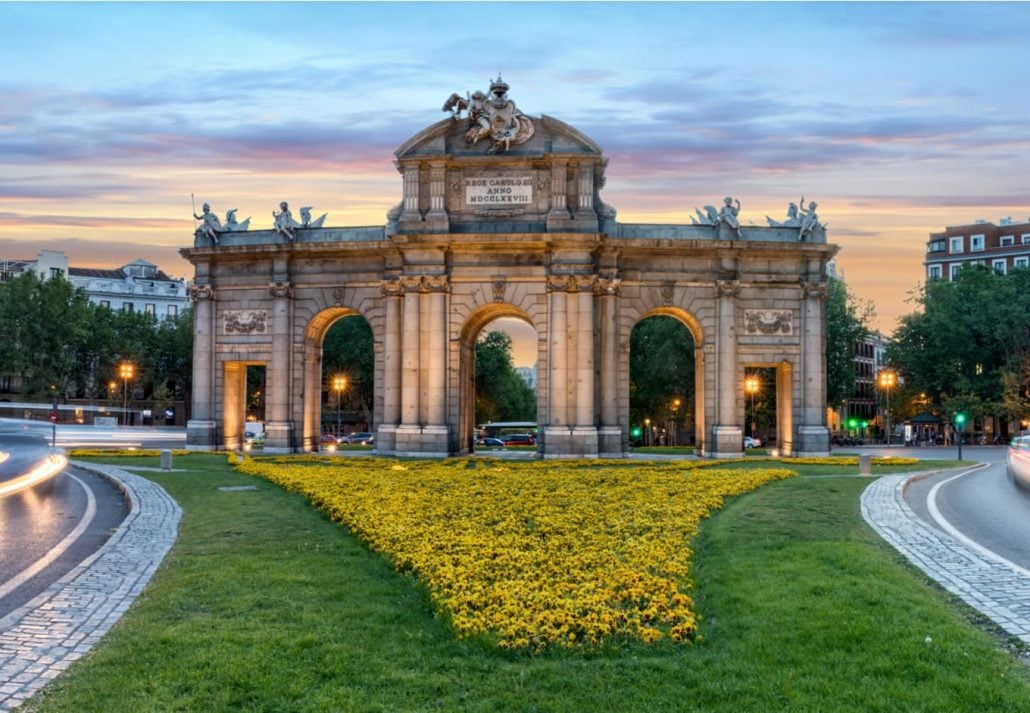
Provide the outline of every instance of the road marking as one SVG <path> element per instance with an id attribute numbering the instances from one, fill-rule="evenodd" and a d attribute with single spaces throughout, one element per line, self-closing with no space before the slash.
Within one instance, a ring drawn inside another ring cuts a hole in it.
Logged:
<path id="1" fill-rule="evenodd" d="M 77 526 L 57 545 L 41 558 L 31 565 L 0 586 L 0 598 L 4 597 L 19 587 L 69 549 L 90 525 L 96 514 L 96 500 L 92 489 L 83 481 L 71 473 L 65 473 L 75 481 L 85 490 L 87 497 L 87 506 L 82 518 Z"/>
<path id="2" fill-rule="evenodd" d="M 953 476 L 934 485 L 927 497 L 927 505 L 930 515 L 942 529 L 967 547 L 986 557 L 1002 564 L 1025 576 L 1030 577 L 1030 571 L 985 547 L 966 536 L 950 523 L 943 515 L 937 505 L 938 492 L 943 486 L 968 474 L 988 468 L 992 464 L 982 463 L 975 467 Z"/>

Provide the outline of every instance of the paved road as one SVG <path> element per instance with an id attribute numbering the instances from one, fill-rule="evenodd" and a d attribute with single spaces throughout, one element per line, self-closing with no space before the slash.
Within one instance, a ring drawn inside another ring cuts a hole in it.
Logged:
<path id="1" fill-rule="evenodd" d="M 69 425 L 57 425 L 56 430 L 56 446 L 66 448 L 159 448 L 179 449 L 185 448 L 186 432 L 184 428 L 168 427 L 112 427 Z M 55 432 L 53 426 L 49 422 L 3 418 L 0 422 L 0 430 L 18 430 L 43 436 L 49 445 Z"/>
<path id="2" fill-rule="evenodd" d="M 128 508 L 122 493 L 107 480 L 97 475 L 68 467 L 64 472 L 41 484 L 0 498 L 0 618 L 26 603 L 103 545 L 113 531 L 127 516 Z"/>

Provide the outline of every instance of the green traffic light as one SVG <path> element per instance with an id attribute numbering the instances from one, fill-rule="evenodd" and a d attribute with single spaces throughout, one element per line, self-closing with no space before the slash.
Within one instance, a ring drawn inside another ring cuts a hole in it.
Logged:
<path id="1" fill-rule="evenodd" d="M 632 429 L 631 434 L 634 437 L 640 437 L 642 432 L 641 428 L 637 427 L 636 427 Z"/>
<path id="2" fill-rule="evenodd" d="M 955 417 L 956 424 L 961 425 L 965 423 L 966 417 L 964 413 L 958 413 Z"/>
<path id="3" fill-rule="evenodd" d="M 863 420 L 861 424 L 862 428 L 864 429 L 868 427 L 868 421 Z"/>
<path id="4" fill-rule="evenodd" d="M 857 427 L 858 423 L 857 419 L 851 418 L 848 422 L 849 428 L 853 429 Z"/>

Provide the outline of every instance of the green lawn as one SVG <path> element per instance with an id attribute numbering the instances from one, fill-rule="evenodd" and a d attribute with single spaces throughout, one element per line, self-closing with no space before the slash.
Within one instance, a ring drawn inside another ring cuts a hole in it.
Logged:
<path id="1" fill-rule="evenodd" d="M 189 472 L 148 474 L 176 498 L 184 510 L 179 541 L 142 597 L 90 656 L 72 667 L 27 708 L 46 711 L 405 711 L 409 710 L 530 711 L 806 711 L 1030 711 L 1030 676 L 1001 649 L 997 640 L 964 622 L 970 612 L 935 590 L 863 524 L 857 501 L 868 480 L 854 477 L 806 477 L 777 483 L 735 500 L 705 524 L 695 545 L 694 592 L 703 640 L 691 646 L 636 646 L 590 654 L 555 652 L 538 657 L 502 653 L 475 641 L 456 641 L 444 621 L 434 617 L 422 589 L 294 495 L 230 470 L 221 455 L 177 457 L 175 465 Z M 255 484 L 258 491 L 219 492 L 217 486 Z"/>

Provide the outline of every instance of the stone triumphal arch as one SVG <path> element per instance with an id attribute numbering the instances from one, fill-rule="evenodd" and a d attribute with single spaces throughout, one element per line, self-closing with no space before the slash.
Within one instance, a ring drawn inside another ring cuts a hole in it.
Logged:
<path id="1" fill-rule="evenodd" d="M 319 448 L 322 338 L 335 319 L 356 314 L 368 321 L 374 336 L 375 382 L 374 425 L 380 454 L 467 454 L 473 445 L 474 343 L 485 324 L 502 315 L 528 322 L 537 334 L 539 451 L 546 457 L 625 455 L 629 437 L 629 335 L 636 323 L 655 314 L 675 317 L 689 329 L 695 342 L 695 439 L 700 453 L 717 458 L 741 454 L 745 409 L 744 370 L 759 367 L 775 368 L 779 445 L 784 454 L 824 454 L 830 449 L 825 412 L 824 305 L 827 261 L 835 254 L 812 205 L 791 205 L 784 221 L 769 220 L 769 226 L 739 225 L 739 203 L 728 198 L 697 213 L 688 225 L 618 223 L 615 209 L 601 200 L 607 162 L 600 146 L 576 129 L 550 116 L 524 116 L 507 95 L 508 87 L 498 77 L 487 94 L 452 95 L 445 107 L 452 114 L 410 138 L 394 153 L 404 192 L 383 226 L 323 228 L 324 215 L 313 221 L 308 207 L 296 221 L 286 203 L 280 203 L 272 229 L 253 229 L 229 215 L 224 223 L 205 205 L 193 247 L 180 251 L 194 266 L 195 333 L 192 419 L 188 423 L 188 446 L 197 450 L 239 447 L 243 432 L 245 367 L 265 366 L 266 451 L 307 451 Z"/>

